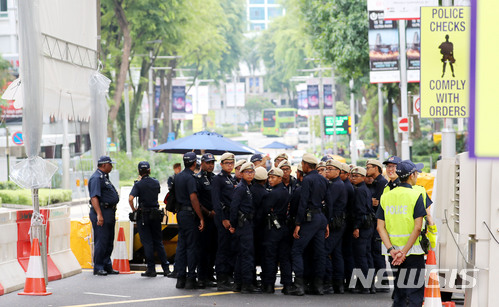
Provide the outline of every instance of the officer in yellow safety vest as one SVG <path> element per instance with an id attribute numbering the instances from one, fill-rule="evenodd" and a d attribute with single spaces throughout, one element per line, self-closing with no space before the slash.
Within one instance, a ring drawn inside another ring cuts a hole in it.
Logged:
<path id="1" fill-rule="evenodd" d="M 397 174 L 400 180 L 400 184 L 388 193 L 384 193 L 381 198 L 379 207 L 376 214 L 378 221 L 377 229 L 384 244 L 383 250 L 385 255 L 389 255 L 395 277 L 393 297 L 394 301 L 393 306 L 421 306 L 424 298 L 424 271 L 425 267 L 424 252 L 420 244 L 420 235 L 424 217 L 426 213 L 423 197 L 420 190 L 411 188 L 416 184 L 418 173 L 423 169 L 423 164 L 415 164 L 409 160 L 404 160 L 397 164 Z"/>

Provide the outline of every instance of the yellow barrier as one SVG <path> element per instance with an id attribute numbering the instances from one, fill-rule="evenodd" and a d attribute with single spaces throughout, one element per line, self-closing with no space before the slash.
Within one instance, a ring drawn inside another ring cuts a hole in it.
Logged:
<path id="1" fill-rule="evenodd" d="M 418 176 L 416 184 L 424 187 L 429 197 L 432 198 L 432 193 L 434 185 L 435 176 L 433 174 L 429 173 L 420 173 Z"/>
<path id="2" fill-rule="evenodd" d="M 93 268 L 92 263 L 92 257 L 91 248 L 92 240 L 91 236 L 92 230 L 92 225 L 89 218 L 85 218 L 81 220 L 72 220 L 71 223 L 70 246 L 72 251 L 82 268 L 88 269 Z"/>

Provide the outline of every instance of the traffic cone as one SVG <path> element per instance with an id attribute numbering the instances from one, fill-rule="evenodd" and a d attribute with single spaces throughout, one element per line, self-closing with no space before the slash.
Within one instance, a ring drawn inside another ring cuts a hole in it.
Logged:
<path id="1" fill-rule="evenodd" d="M 51 292 L 46 292 L 46 288 L 45 281 L 42 264 L 42 260 L 40 254 L 40 250 L 38 238 L 34 238 L 32 243 L 29 261 L 27 270 L 26 275 L 26 279 L 24 291 L 17 294 L 21 295 L 46 296 L 52 294 Z"/>
<path id="2" fill-rule="evenodd" d="M 131 272 L 128 257 L 127 249 L 123 227 L 120 227 L 117 242 L 115 246 L 115 255 L 118 257 L 115 259 L 113 259 L 113 269 L 118 270 L 120 274 L 133 274 L 136 272 Z"/>
<path id="3" fill-rule="evenodd" d="M 430 250 L 427 256 L 427 261 L 426 263 L 427 267 L 430 271 L 430 273 L 427 286 L 426 286 L 424 294 L 424 307 L 442 307 L 442 302 L 441 298 L 440 287 L 437 273 L 432 269 L 436 268 L 436 260 L 434 251 Z"/>

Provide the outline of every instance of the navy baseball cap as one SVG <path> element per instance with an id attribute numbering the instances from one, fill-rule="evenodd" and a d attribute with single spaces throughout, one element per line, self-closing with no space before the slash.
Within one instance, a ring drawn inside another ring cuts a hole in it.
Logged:
<path id="1" fill-rule="evenodd" d="M 209 153 L 206 153 L 202 155 L 201 160 L 201 161 L 208 162 L 212 161 L 216 161 L 216 160 L 213 154 Z"/>
<path id="2" fill-rule="evenodd" d="M 193 152 L 188 152 L 184 154 L 183 159 L 184 162 L 193 163 L 191 162 L 196 162 L 197 158 L 196 154 Z"/>
<path id="3" fill-rule="evenodd" d="M 101 156 L 98 161 L 98 165 L 103 164 L 109 163 L 113 164 L 117 163 L 116 162 L 112 160 L 109 156 Z"/>
<path id="4" fill-rule="evenodd" d="M 382 163 L 386 165 L 391 163 L 393 164 L 397 164 L 403 161 L 402 160 L 402 159 L 397 156 L 392 156 L 390 157 L 385 161 Z"/>
<path id="5" fill-rule="evenodd" d="M 322 157 L 321 160 L 322 162 L 326 162 L 331 159 L 332 159 L 332 157 L 328 155 L 326 155 Z"/>
<path id="6" fill-rule="evenodd" d="M 263 158 L 262 154 L 255 154 L 251 157 L 250 162 L 252 162 L 253 163 L 257 161 L 262 161 L 263 159 Z"/>
<path id="7" fill-rule="evenodd" d="M 150 164 L 146 161 L 141 161 L 140 163 L 139 161 L 138 168 L 139 170 L 144 169 L 150 169 Z"/>
<path id="8" fill-rule="evenodd" d="M 397 166 L 396 172 L 399 177 L 403 179 L 407 177 L 413 173 L 417 171 L 417 172 L 421 172 L 425 164 L 421 163 L 415 164 L 411 161 L 409 160 L 405 160 L 398 163 Z"/>

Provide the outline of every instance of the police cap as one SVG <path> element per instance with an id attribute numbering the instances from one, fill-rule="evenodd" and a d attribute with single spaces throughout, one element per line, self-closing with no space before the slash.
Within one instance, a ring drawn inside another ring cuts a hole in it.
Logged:
<path id="1" fill-rule="evenodd" d="M 197 157 L 195 153 L 193 152 L 189 152 L 185 153 L 183 157 L 183 161 L 189 163 L 195 162 L 197 161 Z"/>
<path id="2" fill-rule="evenodd" d="M 272 175 L 280 177 L 283 177 L 283 171 L 279 168 L 272 168 L 268 173 L 269 176 Z"/>
<path id="3" fill-rule="evenodd" d="M 342 170 L 342 163 L 336 160 L 332 159 L 331 159 L 326 162 L 326 166 L 332 166 L 340 170 Z"/>
<path id="4" fill-rule="evenodd" d="M 209 153 L 206 153 L 202 155 L 201 159 L 202 163 L 203 161 L 205 162 L 216 161 L 216 160 L 213 154 Z"/>
<path id="5" fill-rule="evenodd" d="M 321 161 L 317 164 L 317 168 L 326 167 L 326 162 L 325 161 Z"/>
<path id="6" fill-rule="evenodd" d="M 235 158 L 234 154 L 230 153 L 231 152 L 227 152 L 225 153 L 221 156 L 220 161 L 222 162 L 226 160 L 235 160 Z"/>
<path id="7" fill-rule="evenodd" d="M 280 169 L 283 167 L 287 167 L 286 166 L 291 168 L 291 165 L 288 160 L 284 160 L 280 162 L 277 167 Z"/>
<path id="8" fill-rule="evenodd" d="M 255 155 L 251 156 L 250 161 L 251 162 L 253 163 L 257 161 L 262 161 L 263 159 L 263 158 L 262 154 L 253 154 Z"/>
<path id="9" fill-rule="evenodd" d="M 283 159 L 288 160 L 288 155 L 285 153 L 281 153 L 275 157 L 274 161 L 278 159 Z"/>
<path id="10" fill-rule="evenodd" d="M 146 161 L 142 161 L 138 163 L 138 170 L 145 170 L 150 169 L 150 164 Z"/>
<path id="11" fill-rule="evenodd" d="M 342 167 L 341 170 L 345 172 L 350 173 L 350 169 L 351 170 L 349 165 L 345 163 L 341 163 Z"/>
<path id="12" fill-rule="evenodd" d="M 253 163 L 251 162 L 248 162 L 244 163 L 241 167 L 240 172 L 242 172 L 246 170 L 254 170 L 255 168 Z"/>
<path id="13" fill-rule="evenodd" d="M 97 164 L 99 165 L 108 163 L 115 164 L 116 162 L 112 160 L 109 156 L 101 156 L 99 159 Z"/>
<path id="14" fill-rule="evenodd" d="M 396 172 L 399 177 L 399 178 L 404 179 L 406 178 L 413 173 L 417 171 L 417 172 L 421 172 L 425 164 L 421 163 L 415 164 L 412 161 L 408 160 L 404 160 L 397 164 L 397 167 Z"/>
<path id="15" fill-rule="evenodd" d="M 397 164 L 401 162 L 403 160 L 397 156 L 392 156 L 390 157 L 385 161 L 382 163 L 386 165 L 391 163 L 393 164 Z"/>
<path id="16" fill-rule="evenodd" d="M 303 161 L 312 164 L 318 164 L 318 160 L 313 154 L 309 153 L 305 153 L 302 158 Z"/>
<path id="17" fill-rule="evenodd" d="M 242 166 L 243 164 L 247 162 L 247 160 L 243 159 L 239 160 L 235 163 L 234 169 L 235 168 Z"/>
<path id="18" fill-rule="evenodd" d="M 380 167 L 382 169 L 383 169 L 383 165 L 379 160 L 373 159 L 368 159 L 366 163 L 366 166 L 370 164 L 373 165 Z"/>
<path id="19" fill-rule="evenodd" d="M 254 179 L 259 180 L 265 180 L 269 177 L 268 176 L 267 172 L 265 168 L 260 166 L 255 169 L 255 175 Z"/>
<path id="20" fill-rule="evenodd" d="M 366 176 L 366 169 L 362 167 L 358 166 L 354 166 L 351 170 L 351 174 L 359 174 L 363 176 Z"/>

